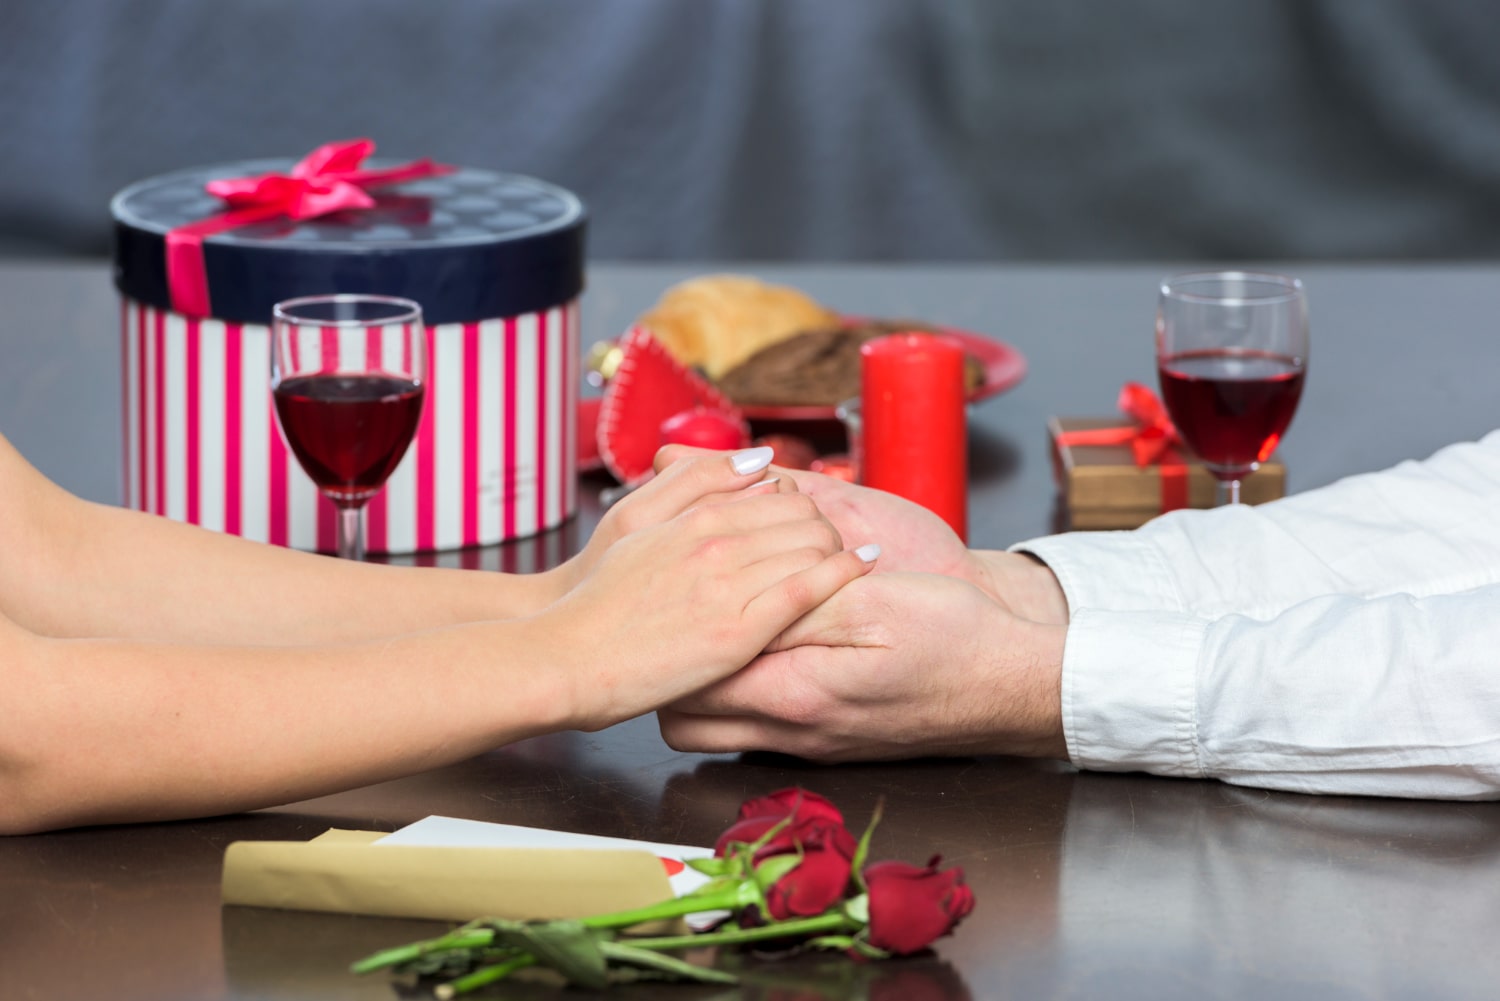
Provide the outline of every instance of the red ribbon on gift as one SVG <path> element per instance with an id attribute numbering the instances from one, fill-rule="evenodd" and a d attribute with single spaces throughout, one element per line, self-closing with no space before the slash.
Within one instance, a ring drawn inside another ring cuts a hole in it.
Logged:
<path id="1" fill-rule="evenodd" d="M 193 317 L 212 315 L 202 246 L 205 237 L 282 216 L 298 221 L 350 209 L 368 209 L 376 203 L 366 189 L 450 173 L 456 168 L 424 159 L 388 168 L 361 169 L 362 162 L 375 151 L 375 142 L 366 138 L 323 144 L 298 162 L 288 174 L 270 173 L 249 177 L 215 180 L 205 185 L 207 191 L 229 204 L 229 211 L 170 230 L 166 235 L 167 280 L 174 311 Z"/>
<path id="2" fill-rule="evenodd" d="M 1126 444 L 1130 446 L 1137 466 L 1158 465 L 1160 469 L 1161 512 L 1188 507 L 1187 465 L 1179 449 L 1181 438 L 1159 398 L 1145 385 L 1128 381 L 1122 388 L 1117 403 L 1118 409 L 1134 422 L 1129 426 L 1061 432 L 1057 444 L 1069 446 L 1112 446 Z"/>

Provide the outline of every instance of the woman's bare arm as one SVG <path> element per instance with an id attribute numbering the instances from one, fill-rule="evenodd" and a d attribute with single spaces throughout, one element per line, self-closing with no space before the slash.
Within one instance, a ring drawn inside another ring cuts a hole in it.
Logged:
<path id="1" fill-rule="evenodd" d="M 29 632 L 54 637 L 104 637 L 230 644 L 285 644 L 354 640 L 470 621 L 534 613 L 558 596 L 556 574 L 510 575 L 354 563 L 270 546 L 185 525 L 157 516 L 91 503 L 72 496 L 43 477 L 4 438 L 0 442 L 0 611 Z"/>
<path id="2" fill-rule="evenodd" d="M 73 825 L 196 816 L 287 802 L 442 765 L 527 736 L 564 728 L 598 729 L 672 701 L 740 669 L 792 622 L 867 569 L 869 560 L 849 551 L 809 498 L 768 483 L 742 488 L 752 478 L 715 456 L 696 461 L 642 493 L 646 502 L 700 498 L 668 521 L 636 529 L 609 546 L 573 589 L 541 612 L 509 620 L 442 626 L 399 636 L 351 641 L 335 635 L 283 645 L 238 645 L 207 634 L 188 613 L 173 609 L 155 620 L 181 629 L 189 639 L 71 638 L 67 615 L 39 608 L 33 613 L 62 626 L 48 636 L 11 617 L 0 618 L 0 830 L 14 834 Z M 185 574 L 209 585 L 219 553 L 189 542 Z M 204 602 L 225 633 L 258 636 L 253 612 L 241 617 Z M 110 625 L 136 605 L 99 600 L 92 623 Z M 340 595 L 306 593 L 309 607 L 341 608 Z M 196 600 L 189 585 L 165 589 L 187 603 Z M 150 588 L 148 571 L 122 572 Z M 266 587 L 280 584 L 279 571 L 265 571 Z M 260 609 L 270 600 L 251 593 L 246 600 Z M 464 573 L 465 582 L 491 575 Z"/>
<path id="3" fill-rule="evenodd" d="M 0 612 L 31 633 L 62 638 L 102 637 L 227 645 L 286 645 L 356 641 L 455 624 L 533 615 L 576 586 L 612 543 L 634 530 L 668 520 L 704 499 L 693 477 L 664 476 L 607 513 L 583 552 L 559 568 L 543 573 L 520 575 L 355 563 L 248 541 L 146 514 L 82 501 L 51 483 L 0 436 Z M 763 465 L 725 481 L 730 492 L 764 477 Z M 785 480 L 776 488 L 787 493 L 796 487 Z"/>

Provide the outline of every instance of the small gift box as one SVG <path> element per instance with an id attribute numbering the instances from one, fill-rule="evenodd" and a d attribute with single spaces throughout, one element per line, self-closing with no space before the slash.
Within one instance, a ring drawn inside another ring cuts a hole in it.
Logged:
<path id="1" fill-rule="evenodd" d="M 578 301 L 583 285 L 585 212 L 574 194 L 529 177 L 433 164 L 366 165 L 374 143 L 357 140 L 323 146 L 299 162 L 259 161 L 188 170 L 139 182 L 115 196 L 115 283 L 121 295 L 124 493 L 127 506 L 262 541 L 324 551 L 335 548 L 335 513 L 282 442 L 269 393 L 269 321 L 274 303 L 295 296 L 343 292 L 394 295 L 418 301 L 427 324 L 429 377 L 421 425 L 403 461 L 369 505 L 367 551 L 390 553 L 451 549 L 525 537 L 559 525 L 576 512 Z"/>
<path id="2" fill-rule="evenodd" d="M 1126 416 L 1110 418 L 1056 417 L 1048 421 L 1054 468 L 1069 529 L 1128 529 L 1138 527 L 1161 513 L 1182 508 L 1210 508 L 1216 503 L 1217 482 L 1202 464 L 1184 450 L 1158 399 L 1144 386 L 1128 383 L 1121 395 L 1120 407 Z M 1241 500 L 1256 505 L 1285 495 L 1285 467 L 1274 457 L 1242 481 Z"/>

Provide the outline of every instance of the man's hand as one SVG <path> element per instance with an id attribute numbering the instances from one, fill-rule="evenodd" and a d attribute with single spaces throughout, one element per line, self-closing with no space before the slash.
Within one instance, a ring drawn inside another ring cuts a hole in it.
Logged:
<path id="1" fill-rule="evenodd" d="M 802 471 L 777 471 L 791 478 L 800 490 L 812 497 L 850 545 L 860 545 L 867 540 L 882 539 L 881 571 L 942 574 L 968 581 L 1014 615 L 1039 622 L 1065 624 L 1068 620 L 1067 602 L 1054 575 L 1048 568 L 1029 557 L 1005 551 L 970 550 L 943 519 L 922 506 L 891 493 L 858 486 L 828 476 Z"/>
<path id="2" fill-rule="evenodd" d="M 663 738 L 675 749 L 708 752 L 772 750 L 823 761 L 884 759 L 933 755 L 997 753 L 1066 757 L 1059 704 L 1064 627 L 1021 620 L 969 583 L 939 575 L 883 573 L 855 579 L 784 632 L 767 652 L 741 671 L 658 712 Z"/>

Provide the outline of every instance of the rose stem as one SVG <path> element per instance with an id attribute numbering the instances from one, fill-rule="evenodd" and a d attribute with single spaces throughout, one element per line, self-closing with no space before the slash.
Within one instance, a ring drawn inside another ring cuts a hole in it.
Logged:
<path id="1" fill-rule="evenodd" d="M 651 938 L 633 938 L 628 941 L 632 947 L 666 951 L 724 944 L 731 944 L 837 931 L 856 931 L 864 926 L 855 919 L 836 913 L 831 913 L 809 918 L 785 921 L 748 929 L 731 929 L 726 931 Z"/>
<path id="2" fill-rule="evenodd" d="M 440 1001 L 444 1001 L 499 980 L 517 970 L 535 965 L 539 960 L 527 952 L 504 962 L 482 968 L 434 989 L 434 995 Z"/>

